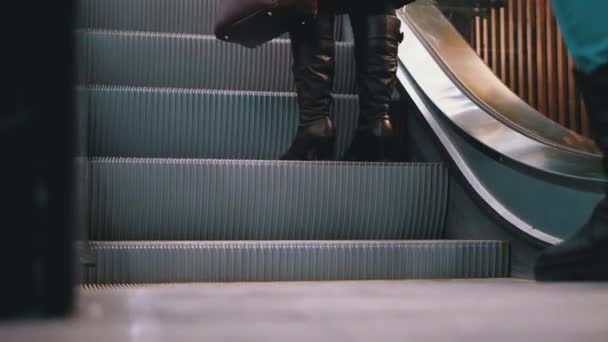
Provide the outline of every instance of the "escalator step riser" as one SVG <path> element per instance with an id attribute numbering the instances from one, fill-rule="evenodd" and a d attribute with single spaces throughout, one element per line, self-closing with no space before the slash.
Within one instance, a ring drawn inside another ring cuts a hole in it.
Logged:
<path id="1" fill-rule="evenodd" d="M 213 282 L 260 281 L 310 281 L 355 280 L 422 279 L 469 278 L 501 278 L 509 276 L 509 243 L 498 241 L 425 241 L 405 241 L 327 242 L 256 241 L 252 242 L 158 242 L 118 243 L 104 242 L 92 243 L 92 250 L 98 264 L 85 272 L 84 283 L 111 284 Z"/>
<path id="2" fill-rule="evenodd" d="M 187 160 L 102 158 L 92 160 L 90 167 L 91 190 L 90 236 L 94 240 L 339 240 L 386 239 L 438 239 L 442 237 L 446 210 L 448 183 L 447 172 L 441 164 L 334 163 L 326 162 L 298 162 L 223 160 Z"/>
<path id="3" fill-rule="evenodd" d="M 178 34 L 167 34 L 106 31 L 81 31 L 77 33 L 78 40 L 79 80 L 80 84 L 95 84 L 207 89 L 295 92 L 291 68 L 292 60 L 289 40 L 279 39 L 268 43 L 256 49 L 248 49 L 220 41 L 210 36 L 197 36 Z M 355 94 L 355 63 L 352 43 L 338 43 L 336 49 L 336 71 L 334 93 Z"/>
<path id="4" fill-rule="evenodd" d="M 215 23 L 220 14 L 221 0 L 80 0 L 78 10 L 78 28 L 106 29 L 157 32 L 201 34 L 209 35 L 213 34 Z M 337 17 L 335 35 L 339 41 L 342 36 L 342 16 Z"/>
<path id="5" fill-rule="evenodd" d="M 89 154 L 95 156 L 243 159 L 278 159 L 287 151 L 295 136 L 298 123 L 298 112 L 295 94 L 222 91 L 203 91 L 149 88 L 113 87 L 94 87 L 80 94 L 82 101 L 87 101 L 89 133 Z M 341 157 L 352 141 L 357 122 L 358 112 L 357 96 L 352 95 L 336 95 L 332 113 L 337 129 L 336 155 Z"/>

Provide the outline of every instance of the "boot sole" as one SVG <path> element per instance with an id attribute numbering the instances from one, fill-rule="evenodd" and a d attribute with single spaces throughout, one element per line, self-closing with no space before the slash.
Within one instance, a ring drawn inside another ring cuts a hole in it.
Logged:
<path id="1" fill-rule="evenodd" d="M 543 264 L 537 264 L 535 268 L 535 276 L 537 281 L 549 282 L 556 281 L 604 281 L 608 280 L 608 251 L 604 247 L 599 250 L 588 253 L 575 255 L 565 258 L 558 259 L 554 262 Z"/>
<path id="2" fill-rule="evenodd" d="M 325 137 L 316 139 L 316 141 L 306 143 L 307 146 L 292 146 L 291 150 L 280 160 L 298 161 L 296 160 L 305 161 L 331 161 L 335 159 L 334 157 L 335 137 Z"/>
<path id="3" fill-rule="evenodd" d="M 386 137 L 381 137 L 369 136 L 364 138 L 359 138 L 360 140 L 352 143 L 354 144 L 345 155 L 345 160 L 349 161 L 372 162 L 388 162 L 394 159 L 393 150 L 396 143 L 396 139 L 394 136 Z"/>

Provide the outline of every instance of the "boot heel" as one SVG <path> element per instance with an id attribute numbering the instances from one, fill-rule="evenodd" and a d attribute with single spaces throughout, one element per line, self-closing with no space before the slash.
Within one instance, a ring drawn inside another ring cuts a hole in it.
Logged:
<path id="1" fill-rule="evenodd" d="M 391 152 L 393 147 L 393 137 L 379 136 L 368 136 L 366 144 L 362 147 L 361 156 L 361 161 L 380 162 L 386 162 L 391 161 L 393 156 Z"/>
<path id="2" fill-rule="evenodd" d="M 326 161 L 330 161 L 334 160 L 335 137 L 327 137 L 320 139 L 316 147 L 316 159 L 308 159 L 311 160 Z"/>
<path id="3" fill-rule="evenodd" d="M 334 145 L 335 137 L 319 137 L 309 138 L 311 137 L 304 139 L 298 139 L 284 156 L 281 160 L 292 160 L 315 161 L 329 161 L 334 159 Z"/>
<path id="4" fill-rule="evenodd" d="M 350 161 L 373 162 L 383 162 L 392 161 L 394 156 L 394 137 L 365 135 L 363 136 L 356 137 L 350 148 L 345 155 L 344 159 Z"/>
<path id="5" fill-rule="evenodd" d="M 376 155 L 376 159 L 373 161 L 381 162 L 385 162 L 392 161 L 394 157 L 394 152 L 395 140 L 393 136 L 389 137 L 374 137 L 374 144 L 371 146 L 375 146 L 376 151 L 377 151 Z"/>
<path id="6" fill-rule="evenodd" d="M 310 161 L 330 161 L 334 159 L 334 143 L 335 139 L 331 137 L 324 137 L 319 139 L 311 145 L 305 154 L 306 156 L 303 160 Z"/>

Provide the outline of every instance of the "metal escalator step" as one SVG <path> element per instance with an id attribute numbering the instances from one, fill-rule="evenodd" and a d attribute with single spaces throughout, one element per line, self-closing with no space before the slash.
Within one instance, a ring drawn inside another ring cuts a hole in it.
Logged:
<path id="1" fill-rule="evenodd" d="M 289 39 L 276 39 L 256 49 L 249 49 L 219 41 L 211 36 L 115 31 L 78 31 L 77 35 L 80 84 L 124 85 L 158 87 L 291 92 L 295 91 L 291 69 L 292 59 Z M 336 58 L 335 93 L 351 94 L 355 93 L 355 63 L 352 43 L 337 43 Z"/>
<path id="2" fill-rule="evenodd" d="M 158 32 L 177 33 L 206 34 L 213 34 L 215 23 L 220 13 L 221 0 L 79 0 L 77 28 L 84 28 Z M 336 23 L 336 38 L 341 40 L 342 28 L 342 17 L 338 16 Z"/>
<path id="3" fill-rule="evenodd" d="M 89 154 L 94 156 L 200 158 L 237 159 L 278 159 L 287 151 L 295 136 L 298 120 L 297 100 L 294 93 L 276 93 L 123 87 L 102 86 L 89 88 L 86 92 L 80 92 L 88 103 L 89 141 Z M 341 157 L 350 144 L 356 127 L 358 114 L 358 101 L 355 95 L 336 95 L 332 114 L 337 127 L 336 155 Z"/>
<path id="4" fill-rule="evenodd" d="M 447 171 L 442 164 L 429 163 L 417 164 L 257 161 L 235 160 L 187 160 L 102 158 L 92 160 L 90 167 L 91 189 L 90 235 L 93 240 L 347 240 L 374 239 L 438 239 L 442 237 L 446 210 L 448 184 Z"/>
<path id="5" fill-rule="evenodd" d="M 92 242 L 92 251 L 96 257 L 97 266 L 86 270 L 84 283 L 111 284 L 262 281 L 380 280 L 399 279 L 490 278 L 509 277 L 509 247 L 507 242 L 499 241 L 272 241 L 231 242 L 219 241 L 212 242 Z"/>

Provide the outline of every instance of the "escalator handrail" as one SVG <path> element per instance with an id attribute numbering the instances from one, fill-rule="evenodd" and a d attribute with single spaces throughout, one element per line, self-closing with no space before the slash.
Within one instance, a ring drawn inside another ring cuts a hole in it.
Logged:
<path id="1" fill-rule="evenodd" d="M 507 161 L 529 168 L 540 174 L 570 186 L 581 187 L 599 191 L 607 181 L 601 165 L 601 156 L 584 147 L 590 143 L 569 146 L 557 141 L 573 134 L 570 130 L 560 126 L 535 110 L 514 94 L 484 64 L 437 7 L 424 3 L 418 5 L 411 5 L 399 12 L 405 37 L 405 43 L 401 47 L 399 53 L 400 62 L 409 72 L 418 85 L 443 114 L 444 118 L 456 126 L 467 136 Z M 481 97 L 470 89 L 480 89 L 479 85 L 472 86 L 464 84 L 458 77 L 464 70 L 453 71 L 463 65 L 470 70 L 475 70 L 475 76 L 483 80 L 483 88 Z M 517 115 L 519 122 L 515 123 L 488 103 L 497 104 L 501 108 L 514 106 L 509 112 L 512 117 Z M 446 38 L 450 44 L 443 44 L 443 51 L 437 51 L 438 42 Z M 447 64 L 449 59 L 458 58 L 458 63 Z M 524 126 L 531 122 L 532 128 Z M 493 100 L 487 97 L 501 98 Z"/>
<path id="2" fill-rule="evenodd" d="M 491 209 L 510 225 L 527 236 L 543 243 L 553 245 L 560 243 L 562 240 L 552 235 L 546 233 L 533 227 L 515 213 L 502 204 L 484 185 L 482 181 L 478 178 L 474 170 L 471 169 L 459 149 L 452 141 L 440 121 L 436 119 L 434 114 L 418 91 L 417 86 L 411 75 L 406 68 L 401 65 L 398 70 L 397 74 L 399 81 L 415 104 L 435 135 L 439 140 L 448 154 L 468 183 L 475 192 Z"/>
<path id="3" fill-rule="evenodd" d="M 419 35 L 429 51 L 441 65 L 452 77 L 456 85 L 489 114 L 494 116 L 506 124 L 548 144 L 571 151 L 599 156 L 599 151 L 592 140 L 580 135 L 550 119 L 536 110 L 514 93 L 502 82 L 484 62 L 451 23 L 436 6 L 431 6 L 421 3 L 404 8 L 402 13 L 415 31 Z"/>

